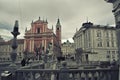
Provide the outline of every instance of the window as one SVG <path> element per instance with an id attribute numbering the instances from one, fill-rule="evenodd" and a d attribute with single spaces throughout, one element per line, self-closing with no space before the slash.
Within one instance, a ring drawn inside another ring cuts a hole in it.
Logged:
<path id="1" fill-rule="evenodd" d="M 40 33 L 40 28 L 37 28 L 37 33 Z"/>
<path id="2" fill-rule="evenodd" d="M 106 35 L 106 37 L 109 37 L 109 34 L 107 30 Z"/>
<path id="3" fill-rule="evenodd" d="M 90 41 L 88 44 L 89 44 L 88 47 L 91 47 Z"/>
<path id="4" fill-rule="evenodd" d="M 111 36 L 113 39 L 113 32 L 111 32 Z"/>
<path id="5" fill-rule="evenodd" d="M 109 41 L 107 41 L 107 47 L 110 47 Z"/>
<path id="6" fill-rule="evenodd" d="M 101 37 L 101 31 L 99 29 L 97 32 L 97 37 Z"/>
<path id="7" fill-rule="evenodd" d="M 102 42 L 100 42 L 102 41 L 98 42 L 97 46 L 100 47 L 102 47 Z"/>
<path id="8" fill-rule="evenodd" d="M 107 58 L 109 61 L 110 57 L 110 51 L 107 51 L 106 59 Z"/>
<path id="9" fill-rule="evenodd" d="M 115 51 L 112 51 L 112 59 L 115 59 Z"/>
<path id="10" fill-rule="evenodd" d="M 114 41 L 111 41 L 111 44 L 113 48 L 114 46 Z"/>

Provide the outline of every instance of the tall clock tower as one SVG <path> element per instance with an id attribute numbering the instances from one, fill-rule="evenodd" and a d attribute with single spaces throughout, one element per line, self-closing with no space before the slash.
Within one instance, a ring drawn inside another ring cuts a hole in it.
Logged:
<path id="1" fill-rule="evenodd" d="M 61 26 L 59 18 L 58 18 L 56 26 L 56 34 L 58 42 L 61 48 Z"/>

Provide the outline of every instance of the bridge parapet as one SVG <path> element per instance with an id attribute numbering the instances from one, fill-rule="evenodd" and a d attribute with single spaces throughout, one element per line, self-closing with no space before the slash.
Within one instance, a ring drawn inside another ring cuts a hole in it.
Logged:
<path id="1" fill-rule="evenodd" d="M 69 75 L 69 80 L 118 80 L 118 69 L 114 68 L 113 69 L 107 68 L 103 68 L 105 69 L 71 69 L 68 71 L 61 71 L 57 69 L 56 70 L 46 69 L 20 69 L 16 71 L 16 80 L 54 80 L 52 79 L 56 80 L 60 80 L 58 79 L 59 75 L 59 74 L 64 73 L 68 73 Z M 51 79 L 51 75 L 54 75 L 54 78 Z"/>

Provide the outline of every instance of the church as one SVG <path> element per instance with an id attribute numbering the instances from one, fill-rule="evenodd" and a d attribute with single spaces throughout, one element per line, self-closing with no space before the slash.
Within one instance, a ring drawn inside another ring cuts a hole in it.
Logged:
<path id="1" fill-rule="evenodd" d="M 60 19 L 57 20 L 56 27 L 56 33 L 54 33 L 53 27 L 52 25 L 52 29 L 50 29 L 48 28 L 48 24 L 47 20 L 45 21 L 46 20 L 41 20 L 39 16 L 39 19 L 33 22 L 32 20 L 31 26 L 29 30 L 28 31 L 26 27 L 24 39 L 24 50 L 28 52 L 35 54 L 33 55 L 38 55 L 48 53 L 50 53 L 56 56 L 57 57 L 61 56 L 62 55 L 61 50 L 61 28 Z"/>

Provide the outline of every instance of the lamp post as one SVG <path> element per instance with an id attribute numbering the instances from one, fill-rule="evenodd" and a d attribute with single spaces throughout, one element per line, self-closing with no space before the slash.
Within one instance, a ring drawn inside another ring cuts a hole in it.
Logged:
<path id="1" fill-rule="evenodd" d="M 18 30 L 19 29 L 18 26 L 18 21 L 16 19 L 15 24 L 13 30 L 11 33 L 13 36 L 12 43 L 11 48 L 12 46 L 12 53 L 11 51 L 10 55 L 12 62 L 13 63 L 9 66 L 16 66 L 15 63 L 17 55 L 17 49 L 18 45 L 16 39 L 17 41 L 17 36 L 20 34 Z"/>

